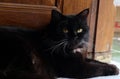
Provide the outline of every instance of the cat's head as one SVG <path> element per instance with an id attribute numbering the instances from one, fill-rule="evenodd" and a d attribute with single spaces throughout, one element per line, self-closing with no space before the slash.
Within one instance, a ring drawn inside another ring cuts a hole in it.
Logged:
<path id="1" fill-rule="evenodd" d="M 89 35 L 89 28 L 87 24 L 87 17 L 89 13 L 89 9 L 86 9 L 82 11 L 79 14 L 75 15 L 67 15 L 67 16 L 62 14 L 59 12 L 55 10 L 52 11 L 52 17 L 50 26 L 49 31 L 51 39 L 59 43 L 56 44 L 60 46 L 63 47 L 63 50 L 70 50 L 75 51 L 75 49 L 80 50 L 81 52 L 81 48 L 87 48 L 87 46 Z"/>

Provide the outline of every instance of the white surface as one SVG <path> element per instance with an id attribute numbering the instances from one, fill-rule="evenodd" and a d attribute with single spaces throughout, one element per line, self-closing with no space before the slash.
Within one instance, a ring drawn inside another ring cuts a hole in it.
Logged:
<path id="1" fill-rule="evenodd" d="M 120 75 L 116 75 L 114 76 L 106 76 L 100 77 L 88 78 L 91 79 L 120 79 Z"/>
<path id="2" fill-rule="evenodd" d="M 120 79 L 120 75 L 114 75 L 112 76 L 104 76 L 100 77 L 88 78 L 86 79 Z M 56 78 L 59 79 L 73 79 L 71 78 Z"/>

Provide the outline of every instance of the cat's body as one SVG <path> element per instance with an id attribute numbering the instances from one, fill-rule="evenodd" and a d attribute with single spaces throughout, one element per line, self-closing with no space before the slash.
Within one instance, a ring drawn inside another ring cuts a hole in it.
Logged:
<path id="1" fill-rule="evenodd" d="M 0 30 L 0 79 L 54 79 L 58 77 L 79 78 L 79 79 L 84 78 L 99 76 L 107 75 L 111 75 L 118 74 L 118 70 L 117 69 L 114 65 L 110 65 L 105 63 L 103 63 L 90 59 L 85 58 L 83 55 L 87 49 L 87 44 L 89 36 L 89 28 L 87 25 L 87 20 L 88 10 L 86 9 L 79 14 L 75 16 L 65 16 L 54 10 L 53 9 L 52 15 L 52 19 L 50 23 L 45 30 L 39 31 L 41 30 L 32 30 L 19 28 L 11 27 L 1 27 Z"/>

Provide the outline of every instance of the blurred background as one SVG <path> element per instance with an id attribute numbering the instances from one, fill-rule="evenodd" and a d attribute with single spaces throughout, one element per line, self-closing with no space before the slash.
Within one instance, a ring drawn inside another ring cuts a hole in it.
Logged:
<path id="1" fill-rule="evenodd" d="M 112 60 L 120 63 L 120 0 L 114 0 L 114 4 L 116 5 L 116 12 L 115 25 L 114 35 L 113 39 L 112 50 L 111 48 L 112 54 Z"/>

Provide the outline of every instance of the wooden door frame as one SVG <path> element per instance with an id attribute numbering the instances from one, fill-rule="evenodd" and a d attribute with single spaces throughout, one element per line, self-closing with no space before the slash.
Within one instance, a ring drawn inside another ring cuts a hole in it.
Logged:
<path id="1" fill-rule="evenodd" d="M 90 19 L 89 23 L 90 27 L 90 40 L 89 40 L 92 47 L 90 47 L 90 50 L 92 50 L 88 52 L 92 53 L 92 57 L 90 58 L 95 59 L 95 49 L 96 37 L 97 29 L 96 31 L 97 27 L 98 14 L 99 4 L 99 0 L 92 0 L 91 13 L 90 11 L 91 15 L 90 13 Z"/>
<path id="2" fill-rule="evenodd" d="M 95 54 L 94 58 L 97 60 L 99 60 L 105 62 L 110 62 L 112 54 L 111 56 L 111 54 L 112 40 L 114 32 L 115 17 L 116 9 L 114 3 L 113 5 L 113 0 L 105 1 L 107 0 L 97 0 L 99 1 L 98 6 L 97 20 L 96 20 L 95 39 L 93 40 L 95 40 L 94 44 L 95 42 L 95 47 L 94 52 L 95 52 L 94 56 Z"/>

